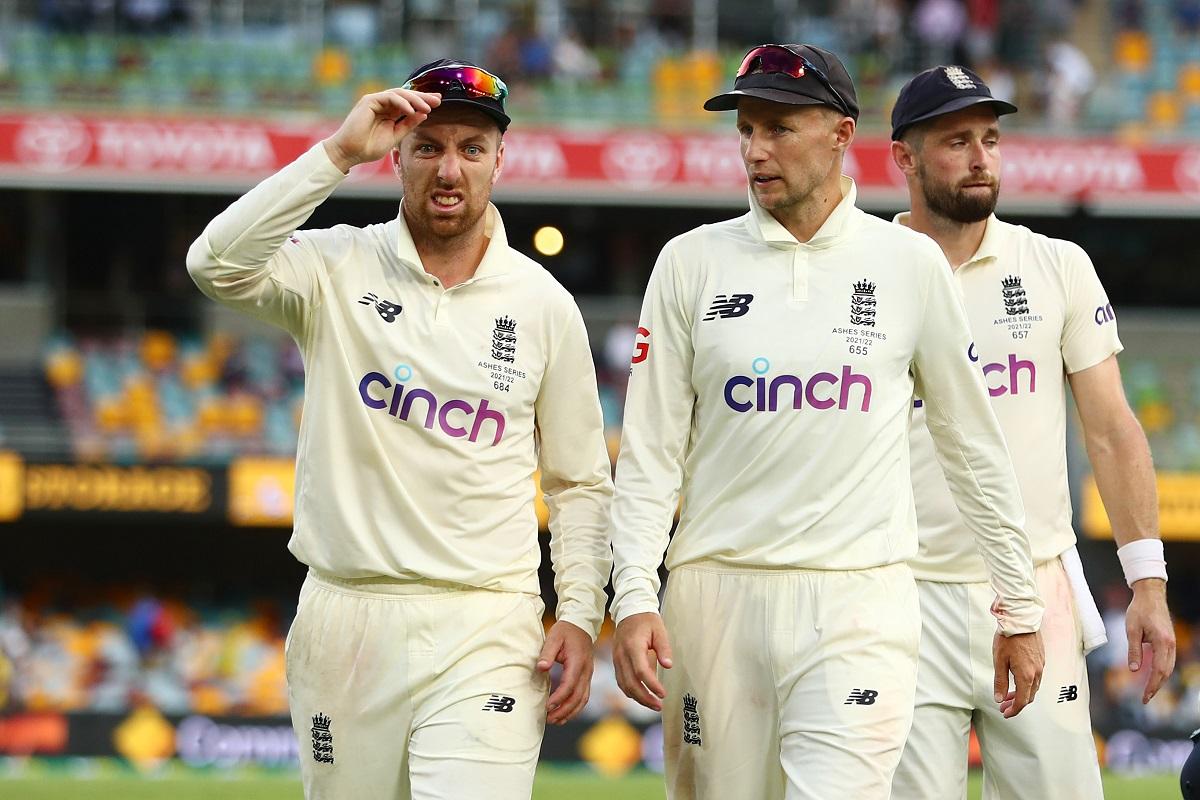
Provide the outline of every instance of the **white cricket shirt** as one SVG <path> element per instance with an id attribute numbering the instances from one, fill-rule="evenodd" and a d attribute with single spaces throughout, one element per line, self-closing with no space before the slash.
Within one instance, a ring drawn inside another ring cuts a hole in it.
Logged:
<path id="1" fill-rule="evenodd" d="M 954 272 L 974 335 L 972 357 L 982 369 L 992 405 L 1007 440 L 1026 512 L 1026 528 L 1035 565 L 1053 559 L 1075 544 L 1066 461 L 1065 375 L 1089 368 L 1122 351 L 1113 310 L 1088 255 L 1075 244 L 1041 235 L 993 217 L 988 218 L 985 234 L 975 255 Z M 920 547 L 910 564 L 918 578 L 946 582 L 970 582 L 987 580 L 985 564 L 963 532 L 963 522 L 935 460 L 924 408 L 917 406 L 911 428 L 912 478 L 916 500 Z M 901 213 L 894 221 L 905 225 L 909 215 Z"/>
<path id="2" fill-rule="evenodd" d="M 905 561 L 917 552 L 916 522 L 909 473 L 908 429 L 914 384 L 925 398 L 937 427 L 938 452 L 952 478 L 952 489 L 987 559 L 1003 608 L 1000 623 L 1006 633 L 1037 630 L 1041 614 L 1013 471 L 978 368 L 969 359 L 970 333 L 945 259 L 934 241 L 856 209 L 854 183 L 843 178 L 843 199 L 810 242 L 800 243 L 751 198 L 751 211 L 740 218 L 695 229 L 666 244 L 646 291 L 631 372 L 613 507 L 615 619 L 658 609 L 658 573 L 681 486 L 683 497 L 680 523 L 665 557 L 668 568 L 704 560 L 741 567 L 857 570 Z"/>
<path id="3" fill-rule="evenodd" d="M 286 329 L 297 341 L 305 362 L 305 394 L 297 457 L 295 525 L 288 549 L 302 562 L 333 576 L 444 580 L 473 587 L 538 594 L 539 550 L 533 475 L 538 466 L 550 510 L 551 550 L 559 599 L 558 615 L 595 635 L 601 622 L 610 558 L 606 539 L 611 481 L 593 364 L 582 318 L 572 298 L 544 269 L 508 246 L 500 216 L 493 206 L 487 211 L 490 242 L 473 278 L 447 290 L 423 268 L 402 215 L 381 225 L 295 231 L 345 177 L 319 144 L 241 198 L 213 220 L 188 251 L 188 270 L 205 295 Z"/>

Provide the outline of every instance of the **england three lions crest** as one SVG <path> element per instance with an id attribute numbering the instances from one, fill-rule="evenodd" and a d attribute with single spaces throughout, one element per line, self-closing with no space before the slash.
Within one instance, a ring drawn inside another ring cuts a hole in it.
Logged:
<path id="1" fill-rule="evenodd" d="M 334 753 L 333 736 L 331 730 L 332 719 L 321 712 L 312 717 L 312 726 L 311 730 L 313 758 L 316 763 L 334 764 Z"/>
<path id="2" fill-rule="evenodd" d="M 491 355 L 494 360 L 511 363 L 515 362 L 517 341 L 516 326 L 517 322 L 505 316 L 495 320 L 495 326 L 492 338 L 492 344 Z"/>
<path id="3" fill-rule="evenodd" d="M 1013 316 L 1029 314 L 1030 311 L 1026 292 L 1022 286 L 1021 277 L 1011 275 L 1002 279 L 1002 294 L 1006 315 Z"/>
<path id="4" fill-rule="evenodd" d="M 875 296 L 876 284 L 865 279 L 853 284 L 853 290 L 850 302 L 850 324 L 855 325 L 874 327 L 876 323 L 875 319 L 877 302 Z"/>

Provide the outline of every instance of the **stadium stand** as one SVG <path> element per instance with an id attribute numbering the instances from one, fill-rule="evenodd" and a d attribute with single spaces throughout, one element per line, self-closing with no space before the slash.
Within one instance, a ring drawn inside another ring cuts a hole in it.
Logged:
<path id="1" fill-rule="evenodd" d="M 698 105 L 738 63 L 745 42 L 721 40 L 715 50 L 684 39 L 671 13 L 604 19 L 569 14 L 553 39 L 512 5 L 483 2 L 479 20 L 470 25 L 409 15 L 408 36 L 398 40 L 390 33 L 388 4 L 330 5 L 320 24 L 286 15 L 286 0 L 262 3 L 256 18 L 226 19 L 213 4 L 171 3 L 169 21 L 148 25 L 121 16 L 125 4 L 111 4 L 107 14 L 19 14 L 0 33 L 0 103 L 31 108 L 123 109 L 131 112 L 305 115 L 338 115 L 363 93 L 393 85 L 438 44 L 484 59 L 515 86 L 510 111 L 524 121 L 606 122 L 612 124 L 689 126 L 717 124 Z M 1079 130 L 1118 129 L 1131 136 L 1200 130 L 1200 43 L 1193 4 L 1184 0 L 1118 0 L 1076 8 L 1074 4 L 935 0 L 906 3 L 880 1 L 816 6 L 794 23 L 805 40 L 849 55 L 868 127 L 885 116 L 904 77 L 929 65 L 953 61 L 974 66 L 1000 95 L 1018 99 L 1025 112 L 1008 127 L 1069 125 Z M 429 38 L 418 35 L 431 25 L 436 34 Z"/>
<path id="2" fill-rule="evenodd" d="M 178 337 L 163 330 L 105 338 L 58 335 L 48 344 L 41 376 L 0 371 L 0 422 L 8 426 L 13 447 L 44 455 L 67 452 L 82 460 L 126 464 L 152 462 L 223 465 L 239 455 L 294 456 L 303 386 L 303 367 L 297 348 L 288 340 L 268 337 L 190 334 Z M 1149 438 L 1160 470 L 1198 470 L 1200 464 L 1200 362 L 1193 358 L 1153 358 L 1143 354 L 1123 363 L 1126 393 Z M 602 408 L 611 439 L 617 440 L 622 413 L 625 372 L 607 345 L 610 333 L 621 353 L 628 336 L 618 325 L 596 338 Z M 55 406 L 61 419 L 45 413 Z"/>

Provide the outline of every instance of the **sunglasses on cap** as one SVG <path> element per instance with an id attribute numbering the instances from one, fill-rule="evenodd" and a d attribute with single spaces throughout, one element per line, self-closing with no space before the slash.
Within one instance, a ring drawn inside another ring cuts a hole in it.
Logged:
<path id="1" fill-rule="evenodd" d="M 479 67 L 460 65 L 434 67 L 409 79 L 401 88 L 432 93 L 459 92 L 476 97 L 487 97 L 501 102 L 508 94 L 508 87 L 500 78 Z"/>
<path id="2" fill-rule="evenodd" d="M 753 74 L 783 74 L 798 79 L 810 74 L 836 99 L 839 109 L 849 116 L 855 116 L 841 94 L 835 89 L 827 75 L 808 59 L 781 45 L 768 44 L 759 46 L 749 51 L 739 67 L 736 77 L 740 78 Z"/>

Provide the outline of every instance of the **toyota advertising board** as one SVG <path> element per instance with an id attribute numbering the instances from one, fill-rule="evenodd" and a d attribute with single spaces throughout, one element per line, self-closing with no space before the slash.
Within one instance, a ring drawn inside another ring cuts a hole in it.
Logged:
<path id="1" fill-rule="evenodd" d="M 21 113 L 0 115 L 0 186 L 239 193 L 283 166 L 334 130 L 334 122 L 295 124 L 284 122 Z M 583 131 L 551 128 L 517 129 L 507 135 L 506 165 L 497 193 L 503 200 L 652 205 L 701 205 L 739 207 L 745 203 L 746 182 L 734 133 L 726 129 L 686 133 L 645 130 Z M 1200 215 L 1200 146 L 1177 144 L 1137 146 L 1110 140 L 1011 136 L 1005 136 L 1004 203 L 1007 207 L 1060 212 L 1084 204 L 1097 213 Z M 907 204 L 903 178 L 891 161 L 889 139 L 878 134 L 856 138 L 846 160 L 846 171 L 858 181 L 860 201 L 869 208 L 897 208 Z M 358 166 L 340 191 L 350 196 L 393 195 L 399 190 L 385 160 Z"/>

